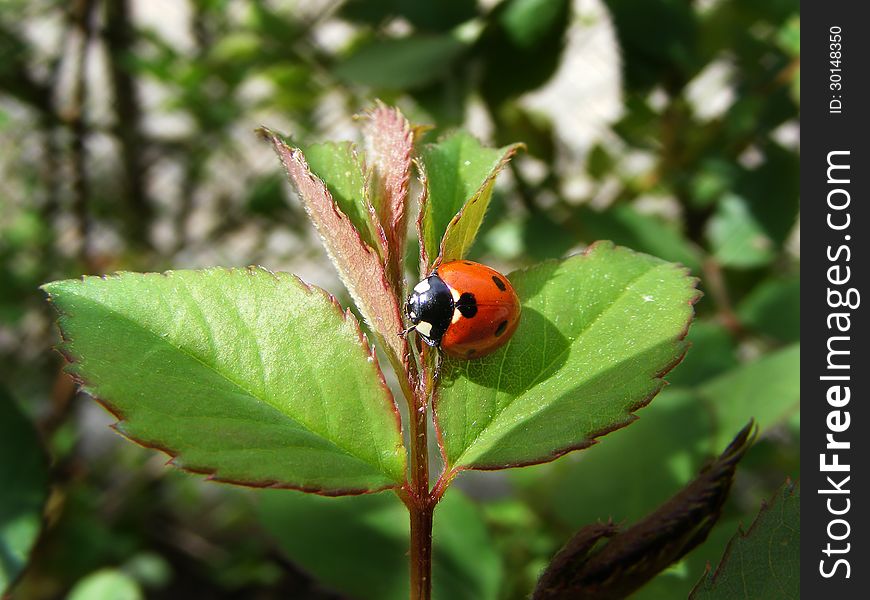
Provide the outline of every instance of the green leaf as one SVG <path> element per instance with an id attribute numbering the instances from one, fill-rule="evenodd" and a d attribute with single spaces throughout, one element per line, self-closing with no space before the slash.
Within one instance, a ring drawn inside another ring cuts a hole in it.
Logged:
<path id="1" fill-rule="evenodd" d="M 43 526 L 42 511 L 48 495 L 49 480 L 47 458 L 36 431 L 31 423 L 19 409 L 13 399 L 0 387 L 0 491 L 0 572 L 0 596 L 7 591 L 27 564 L 30 553 Z"/>
<path id="2" fill-rule="evenodd" d="M 71 360 L 67 370 L 82 381 L 85 389 L 118 417 L 117 431 L 146 446 L 159 448 L 174 456 L 172 462 L 186 470 L 209 473 L 212 479 L 248 485 L 299 488 L 326 494 L 358 493 L 393 487 L 404 481 L 405 457 L 396 407 L 375 359 L 352 314 L 345 312 L 322 290 L 308 286 L 292 275 L 255 268 L 244 270 L 171 271 L 164 274 L 121 273 L 113 277 L 58 281 L 44 286 L 60 315 L 59 323 L 64 340 L 59 349 Z"/>
<path id="3" fill-rule="evenodd" d="M 66 600 L 142 600 L 144 595 L 138 583 L 128 575 L 117 569 L 106 568 L 95 572 L 80 580 L 72 589 Z"/>
<path id="4" fill-rule="evenodd" d="M 800 484 L 787 483 L 769 504 L 762 507 L 755 521 L 748 531 L 739 530 L 728 545 L 718 567 L 704 575 L 692 592 L 690 599 L 752 599 L 777 600 L 796 599 L 800 597 Z"/>
<path id="5" fill-rule="evenodd" d="M 436 3 L 419 2 L 419 0 L 348 0 L 341 5 L 339 14 L 343 18 L 379 27 L 387 20 L 399 17 L 407 20 L 417 29 L 426 31 L 450 29 L 476 16 L 477 12 L 476 4 L 463 0 L 440 0 Z"/>
<path id="6" fill-rule="evenodd" d="M 517 46 L 524 47 L 533 46 L 545 37 L 563 14 L 563 5 L 566 0 L 511 0 L 498 18 L 506 34 Z"/>
<path id="7" fill-rule="evenodd" d="M 586 240 L 609 239 L 618 244 L 649 253 L 669 261 L 681 263 L 697 273 L 701 267 L 701 259 L 698 251 L 680 231 L 659 218 L 638 212 L 636 208 L 627 204 L 618 204 L 602 212 L 584 207 L 577 211 L 577 219 Z"/>
<path id="8" fill-rule="evenodd" d="M 422 229 L 426 252 L 431 262 L 441 251 L 444 261 L 462 258 L 474 240 L 488 206 L 496 176 L 520 146 L 515 144 L 498 149 L 484 148 L 470 133 L 458 132 L 437 143 L 424 146 L 421 155 L 429 195 L 423 206 Z"/>
<path id="9" fill-rule="evenodd" d="M 720 323 L 709 320 L 694 321 L 686 340 L 691 344 L 691 348 L 682 362 L 669 374 L 668 381 L 675 386 L 690 386 L 699 385 L 707 381 L 711 378 L 737 366 L 736 345 L 731 333 Z"/>
<path id="10" fill-rule="evenodd" d="M 714 256 L 723 266 L 738 268 L 750 268 L 762 266 L 770 262 L 774 255 L 774 244 L 766 234 L 763 228 L 750 211 L 745 200 L 741 196 L 729 195 L 722 199 L 716 213 L 708 223 L 707 237 L 710 241 Z"/>
<path id="11" fill-rule="evenodd" d="M 800 15 L 792 15 L 779 29 L 776 36 L 777 45 L 790 55 L 794 57 L 800 57 Z"/>
<path id="12" fill-rule="evenodd" d="M 304 146 L 304 154 L 312 172 L 324 182 L 337 205 L 350 220 L 366 244 L 375 249 L 381 249 L 381 242 L 370 213 L 370 205 L 366 192 L 366 180 L 363 161 L 352 142 L 327 142 Z"/>
<path id="13" fill-rule="evenodd" d="M 391 355 L 393 364 L 406 360 L 409 353 L 406 341 L 398 335 L 404 328 L 397 298 L 388 280 L 384 265 L 377 252 L 362 239 L 359 232 L 335 201 L 324 182 L 312 173 L 305 158 L 299 149 L 290 147 L 276 134 L 264 128 L 260 130 L 264 137 L 270 141 L 282 162 L 291 181 L 295 185 L 306 212 L 318 231 L 329 256 L 353 299 L 366 321 L 378 337 L 381 344 Z"/>
<path id="14" fill-rule="evenodd" d="M 657 85 L 662 85 L 664 75 L 669 74 L 683 82 L 709 59 L 698 48 L 699 20 L 698 11 L 690 4 L 677 0 L 654 0 L 643 2 L 631 0 L 605 0 L 618 40 L 624 68 L 625 85 L 628 90 L 645 92 Z M 650 27 L 650 23 L 659 21 L 668 23 L 668 27 Z"/>
<path id="15" fill-rule="evenodd" d="M 418 88 L 434 81 L 447 74 L 452 64 L 467 49 L 467 44 L 452 34 L 416 34 L 405 38 L 372 40 L 354 49 L 350 55 L 338 63 L 333 70 L 334 74 L 343 80 L 376 88 L 400 90 Z"/>
<path id="16" fill-rule="evenodd" d="M 290 558 L 329 587 L 358 600 L 407 600 L 409 593 L 408 547 L 409 543 L 408 511 L 395 495 L 387 493 L 345 498 L 326 498 L 289 492 L 263 492 L 260 497 L 260 518 L 266 529 L 272 533 Z M 433 595 L 436 600 L 488 600 L 496 598 L 501 578 L 500 560 L 491 544 L 485 525 L 476 507 L 457 491 L 450 491 L 440 503 L 435 512 L 433 539 Z"/>
<path id="17" fill-rule="evenodd" d="M 799 276 L 766 280 L 756 287 L 737 307 L 737 313 L 741 323 L 756 331 L 773 337 L 784 342 L 797 342 L 800 338 L 800 281 Z"/>
<path id="18" fill-rule="evenodd" d="M 734 190 L 738 198 L 745 199 L 745 209 L 751 213 L 750 225 L 762 229 L 765 236 L 777 247 L 785 242 L 795 227 L 799 214 L 800 182 L 800 159 L 797 152 L 785 148 L 776 143 L 769 143 L 764 146 L 764 162 L 756 168 L 741 171 Z M 756 127 L 751 134 L 761 135 Z"/>
<path id="19" fill-rule="evenodd" d="M 630 429 L 611 433 L 605 442 L 586 450 L 581 461 L 562 461 L 529 469 L 516 470 L 511 477 L 544 514 L 551 515 L 567 528 L 576 528 L 598 521 L 630 522 L 639 520 L 686 485 L 710 457 L 705 450 L 715 423 L 709 410 L 692 392 L 669 387 L 662 392 L 653 404 L 646 408 Z M 588 483 L 612 480 L 618 477 L 620 493 L 614 495 L 612 486 Z"/>
<path id="20" fill-rule="evenodd" d="M 735 368 L 715 378 L 699 388 L 699 392 L 712 406 L 716 414 L 719 427 L 719 445 L 723 444 L 734 431 L 751 418 L 756 420 L 761 431 L 777 423 L 799 408 L 800 398 L 800 347 L 798 343 L 767 355 L 757 360 Z"/>
<path id="21" fill-rule="evenodd" d="M 496 469 L 551 460 L 571 450 L 589 447 L 595 438 L 633 422 L 634 411 L 646 405 L 665 383 L 660 377 L 678 361 L 686 349 L 685 336 L 698 294 L 692 278 L 680 267 L 606 242 L 594 245 L 586 253 L 514 273 L 510 278 L 523 304 L 519 327 L 509 342 L 496 353 L 474 361 L 444 360 L 442 392 L 435 405 L 439 432 L 449 467 L 461 469 Z"/>

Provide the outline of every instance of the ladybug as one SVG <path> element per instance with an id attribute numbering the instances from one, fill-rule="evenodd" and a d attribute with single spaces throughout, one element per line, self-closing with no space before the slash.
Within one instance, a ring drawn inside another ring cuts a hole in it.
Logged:
<path id="1" fill-rule="evenodd" d="M 508 341 L 518 325 L 521 309 L 519 299 L 507 278 L 490 267 L 470 261 L 461 260 L 443 263 L 431 274 L 415 286 L 406 303 L 406 312 L 415 330 L 426 344 L 439 348 L 449 355 L 465 359 L 477 358 L 493 352 Z"/>

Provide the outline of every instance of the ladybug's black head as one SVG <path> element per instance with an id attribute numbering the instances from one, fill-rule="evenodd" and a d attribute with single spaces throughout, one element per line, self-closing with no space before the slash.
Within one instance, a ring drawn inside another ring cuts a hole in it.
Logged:
<path id="1" fill-rule="evenodd" d="M 437 274 L 433 274 L 416 285 L 406 304 L 407 315 L 417 332 L 429 346 L 438 346 L 453 317 L 454 311 L 454 300 L 450 289 Z"/>

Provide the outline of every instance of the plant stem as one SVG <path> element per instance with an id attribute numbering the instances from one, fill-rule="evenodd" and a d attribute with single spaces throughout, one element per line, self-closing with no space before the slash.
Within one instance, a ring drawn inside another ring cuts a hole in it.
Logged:
<path id="1" fill-rule="evenodd" d="M 428 406 L 434 383 L 430 352 L 423 353 L 419 380 L 413 383 L 413 394 L 409 397 L 410 423 L 410 442 L 411 468 L 409 488 L 403 498 L 410 513 L 410 564 L 411 600 L 429 600 L 431 596 L 432 546 L 432 531 L 434 508 L 437 502 L 430 493 L 429 486 L 428 431 Z"/>
<path id="2" fill-rule="evenodd" d="M 411 589 L 410 594 L 411 600 L 431 600 L 432 545 L 432 533 L 434 504 L 429 502 L 428 498 L 416 509 L 410 509 L 410 530 L 411 548 L 410 557 L 411 579 Z"/>

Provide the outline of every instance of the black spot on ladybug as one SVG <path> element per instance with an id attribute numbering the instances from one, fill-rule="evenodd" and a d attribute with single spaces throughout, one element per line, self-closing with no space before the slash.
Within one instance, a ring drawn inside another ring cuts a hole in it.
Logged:
<path id="1" fill-rule="evenodd" d="M 476 352 L 476 349 L 472 349 L 474 348 L 470 349 L 466 352 L 466 356 L 469 357 L 473 356 Z"/>
<path id="2" fill-rule="evenodd" d="M 466 292 L 461 294 L 460 298 L 456 304 L 456 308 L 459 310 L 461 315 L 466 318 L 473 318 L 477 313 L 478 309 L 475 297 L 472 293 Z"/>
<path id="3" fill-rule="evenodd" d="M 498 277 L 496 276 L 492 276 L 492 279 L 496 286 L 500 291 L 504 291 L 506 290 L 506 286 L 502 280 Z"/>
<path id="4" fill-rule="evenodd" d="M 506 329 L 508 324 L 507 320 L 500 322 L 495 332 L 495 337 L 498 337 L 502 335 Z"/>

